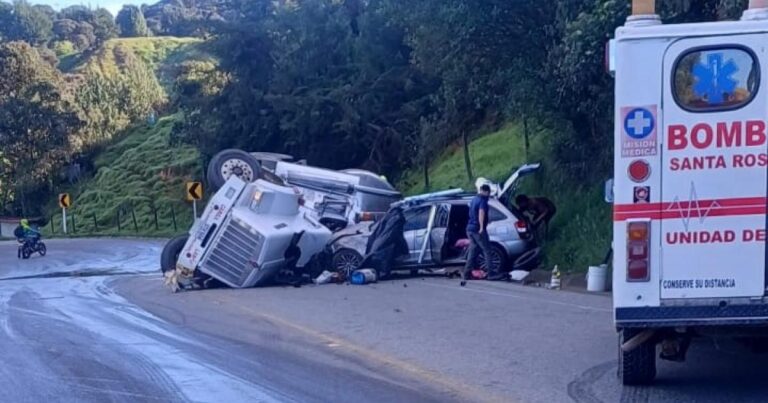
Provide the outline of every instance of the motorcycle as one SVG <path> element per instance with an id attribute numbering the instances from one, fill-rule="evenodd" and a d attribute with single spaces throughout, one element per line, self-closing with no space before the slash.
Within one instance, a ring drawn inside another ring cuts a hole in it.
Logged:
<path id="1" fill-rule="evenodd" d="M 46 256 L 47 250 L 46 245 L 38 238 L 24 239 L 19 239 L 17 240 L 19 244 L 18 250 L 17 257 L 21 259 L 29 259 L 33 253 L 38 253 L 42 256 Z"/>

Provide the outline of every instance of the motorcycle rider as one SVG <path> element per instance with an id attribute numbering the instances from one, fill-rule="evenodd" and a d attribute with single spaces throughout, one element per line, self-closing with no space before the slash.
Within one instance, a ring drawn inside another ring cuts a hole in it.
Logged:
<path id="1" fill-rule="evenodd" d="M 23 219 L 20 221 L 20 225 L 22 232 L 22 238 L 30 247 L 34 247 L 37 242 L 40 238 L 40 232 L 32 228 L 29 223 L 28 219 Z"/>

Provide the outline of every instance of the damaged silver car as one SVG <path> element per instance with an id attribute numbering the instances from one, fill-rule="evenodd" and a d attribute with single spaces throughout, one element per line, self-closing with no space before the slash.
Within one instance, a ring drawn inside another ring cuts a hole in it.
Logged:
<path id="1" fill-rule="evenodd" d="M 466 256 L 469 243 L 466 233 L 466 228 L 469 217 L 469 201 L 476 194 L 457 189 L 411 197 L 393 204 L 392 208 L 401 209 L 404 217 L 403 234 L 408 252 L 396 258 L 392 270 L 409 270 L 413 272 L 426 268 L 463 265 L 466 261 Z M 540 164 L 530 164 L 518 168 L 504 184 L 491 186 L 493 196 L 489 202 L 489 220 L 488 231 L 491 243 L 491 256 L 480 256 L 481 267 L 489 271 L 531 270 L 539 263 L 540 253 L 526 217 L 512 205 L 509 200 L 516 190 L 519 179 L 538 170 Z M 333 270 L 346 273 L 359 268 L 367 254 L 371 253 L 368 245 L 375 223 L 361 223 L 337 233 L 331 243 L 333 254 Z M 489 182 L 481 178 L 477 183 L 478 187 Z"/>

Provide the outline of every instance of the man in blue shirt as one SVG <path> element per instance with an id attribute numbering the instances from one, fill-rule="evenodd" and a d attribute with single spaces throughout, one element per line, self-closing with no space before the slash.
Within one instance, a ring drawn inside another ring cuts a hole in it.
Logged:
<path id="1" fill-rule="evenodd" d="M 489 211 L 488 201 L 490 196 L 490 187 L 487 185 L 482 185 L 479 190 L 478 194 L 470 201 L 469 218 L 466 230 L 470 243 L 466 264 L 462 273 L 462 281 L 461 285 L 464 286 L 470 272 L 476 268 L 476 260 L 480 249 L 485 257 L 490 256 L 491 248 L 487 230 Z M 496 274 L 489 271 L 488 275 Z"/>

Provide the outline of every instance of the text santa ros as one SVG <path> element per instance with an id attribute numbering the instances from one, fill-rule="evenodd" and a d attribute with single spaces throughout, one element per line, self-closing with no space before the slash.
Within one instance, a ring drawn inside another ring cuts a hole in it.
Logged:
<path id="1" fill-rule="evenodd" d="M 738 236 L 736 231 L 730 230 L 697 231 L 681 232 L 669 232 L 665 234 L 665 240 L 667 244 L 710 244 L 723 243 L 746 242 L 766 242 L 766 229 L 745 229 Z"/>

